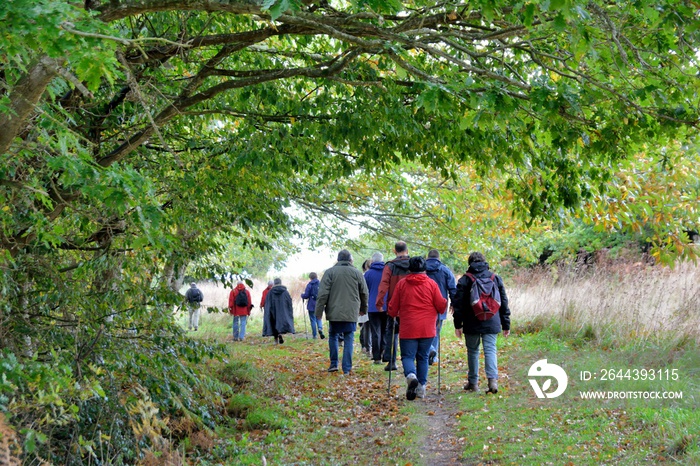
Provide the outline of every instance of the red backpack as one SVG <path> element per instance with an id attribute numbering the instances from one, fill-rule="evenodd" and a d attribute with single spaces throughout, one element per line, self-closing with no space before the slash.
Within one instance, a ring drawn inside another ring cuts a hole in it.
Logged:
<path id="1" fill-rule="evenodd" d="M 472 280 L 472 285 L 470 295 L 470 304 L 475 316 L 478 320 L 485 321 L 490 319 L 497 313 L 500 308 L 501 303 L 501 299 L 499 290 L 495 280 L 495 273 L 488 278 L 478 278 L 469 272 L 464 274 Z"/>

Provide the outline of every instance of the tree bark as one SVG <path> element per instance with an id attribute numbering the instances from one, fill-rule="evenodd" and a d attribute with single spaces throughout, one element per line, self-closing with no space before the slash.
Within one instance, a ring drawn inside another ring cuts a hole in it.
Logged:
<path id="1" fill-rule="evenodd" d="M 34 111 L 36 105 L 52 79 L 58 75 L 60 67 L 65 60 L 51 58 L 47 56 L 43 56 L 36 62 L 14 87 L 9 97 L 10 101 L 9 111 L 0 114 L 0 153 L 7 152 L 12 142 L 25 126 L 27 120 Z"/>

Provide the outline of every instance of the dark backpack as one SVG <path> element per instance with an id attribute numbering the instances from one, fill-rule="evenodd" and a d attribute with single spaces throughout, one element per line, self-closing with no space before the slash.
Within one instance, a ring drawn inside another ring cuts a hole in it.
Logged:
<path id="1" fill-rule="evenodd" d="M 310 291 L 310 300 L 317 300 L 317 298 L 319 287 L 319 282 L 315 282 L 317 283 L 312 284 Z"/>
<path id="2" fill-rule="evenodd" d="M 237 292 L 234 302 L 234 304 L 238 307 L 247 307 L 249 304 L 246 291 L 245 289 L 242 289 Z"/>
<path id="3" fill-rule="evenodd" d="M 470 295 L 470 304 L 475 316 L 478 320 L 485 321 L 490 319 L 497 313 L 500 308 L 501 302 L 501 298 L 499 290 L 495 280 L 495 273 L 487 278 L 478 278 L 470 273 L 464 274 L 472 281 L 472 285 Z"/>
<path id="4" fill-rule="evenodd" d="M 196 289 L 190 288 L 186 294 L 187 301 L 192 304 L 199 303 L 203 300 L 203 296 L 200 290 Z"/>

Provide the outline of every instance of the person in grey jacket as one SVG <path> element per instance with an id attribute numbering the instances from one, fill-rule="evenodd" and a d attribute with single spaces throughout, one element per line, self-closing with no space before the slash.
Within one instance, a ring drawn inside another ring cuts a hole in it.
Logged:
<path id="1" fill-rule="evenodd" d="M 359 315 L 366 315 L 368 307 L 368 290 L 362 273 L 353 266 L 352 256 L 348 250 L 341 250 L 338 254 L 337 263 L 325 272 L 320 282 L 315 311 L 316 317 L 320 319 L 325 312 L 329 327 L 328 335 L 329 339 L 330 366 L 328 372 L 338 372 L 338 337 L 343 334 L 344 344 L 342 363 L 343 374 L 349 374 L 352 369 L 352 363 L 353 341 Z"/>

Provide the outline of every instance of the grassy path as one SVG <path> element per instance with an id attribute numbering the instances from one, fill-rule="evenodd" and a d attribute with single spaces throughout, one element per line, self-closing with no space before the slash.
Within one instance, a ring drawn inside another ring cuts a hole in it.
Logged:
<path id="1" fill-rule="evenodd" d="M 462 388 L 466 377 L 466 348 L 454 336 L 450 325 L 443 328 L 440 395 L 437 391 L 437 366 L 431 366 L 426 399 L 407 402 L 403 374 L 394 373 L 389 394 L 384 365 L 374 365 L 355 345 L 353 374 L 327 373 L 328 363 L 327 341 L 307 339 L 301 334 L 287 337 L 284 345 L 273 345 L 270 338 L 258 338 L 259 330 L 254 319 L 245 343 L 228 343 L 231 357 L 225 366 L 216 368 L 225 380 L 232 381 L 236 394 L 227 402 L 231 422 L 217 431 L 221 446 L 219 457 L 207 453 L 200 456 L 200 464 L 263 464 L 268 464 L 349 465 L 496 465 L 700 464 L 700 412 L 697 407 L 699 360 L 692 349 L 665 354 L 684 376 L 680 382 L 666 386 L 684 391 L 684 402 L 630 403 L 581 400 L 573 389 L 584 388 L 583 382 L 572 380 L 566 396 L 556 400 L 538 400 L 527 381 L 527 370 L 532 363 L 547 355 L 576 370 L 598 364 L 629 364 L 636 353 L 614 352 L 598 349 L 587 351 L 545 331 L 537 334 L 515 335 L 499 342 L 500 392 L 495 395 L 465 393 Z M 226 340 L 226 322 L 203 327 L 205 337 Z M 632 363 L 647 364 L 645 359 Z"/>

